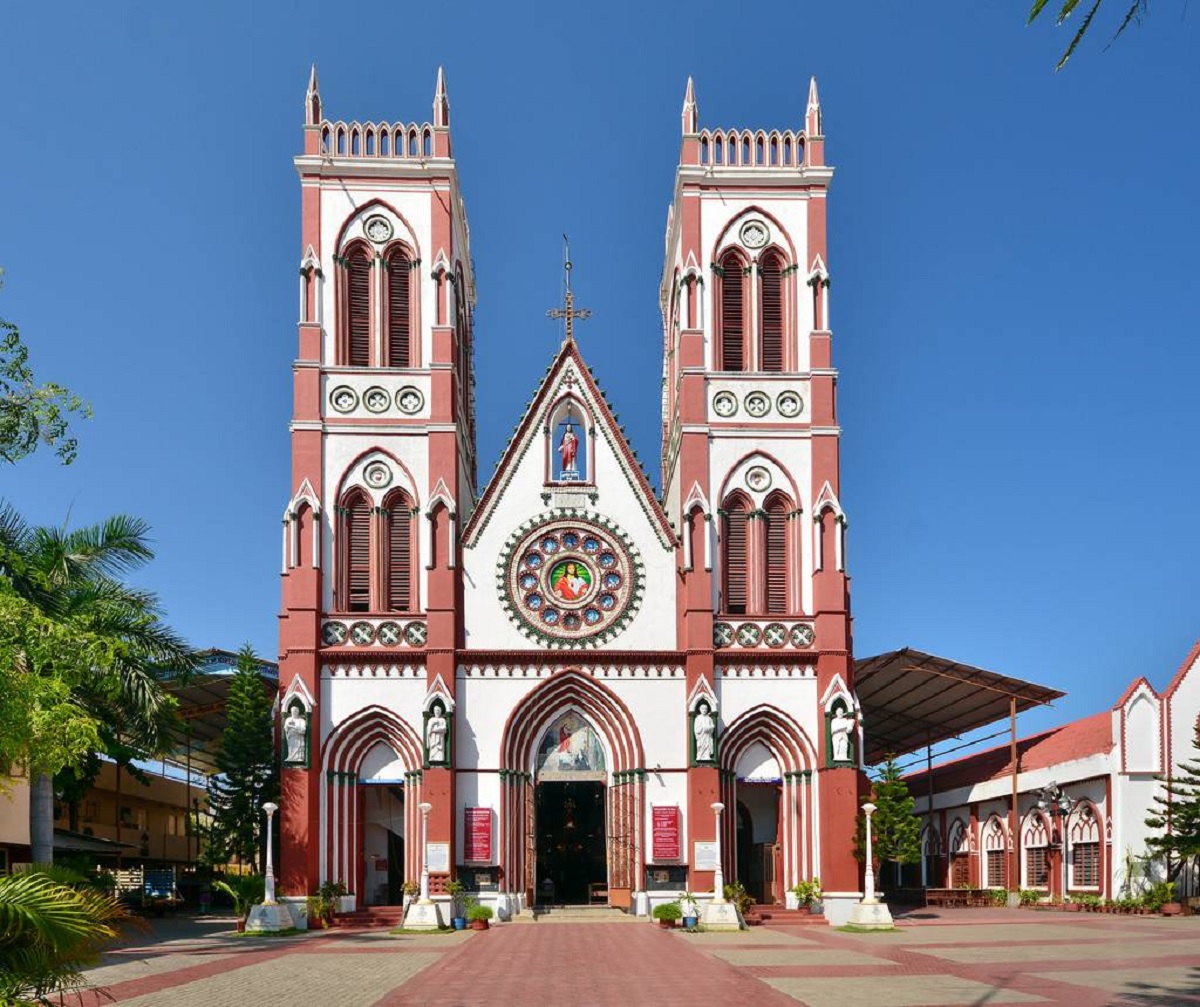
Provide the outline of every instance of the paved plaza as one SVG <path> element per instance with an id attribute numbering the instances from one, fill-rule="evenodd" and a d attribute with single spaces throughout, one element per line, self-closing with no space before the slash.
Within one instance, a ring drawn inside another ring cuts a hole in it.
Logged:
<path id="1" fill-rule="evenodd" d="M 851 934 L 822 927 L 758 927 L 738 933 L 668 933 L 648 923 L 510 923 L 482 932 L 421 935 L 334 931 L 282 938 L 232 937 L 228 921 L 172 920 L 131 938 L 89 974 L 116 1002 L 129 1007 L 213 1007 L 265 1003 L 371 1007 L 483 1005 L 683 1005 L 752 1003 L 766 1007 L 915 1007 L 930 1005 L 1060 1004 L 1075 1007 L 1200 1004 L 1200 917 L 1177 919 L 1004 910 L 948 910 L 914 912 L 893 933 Z"/>

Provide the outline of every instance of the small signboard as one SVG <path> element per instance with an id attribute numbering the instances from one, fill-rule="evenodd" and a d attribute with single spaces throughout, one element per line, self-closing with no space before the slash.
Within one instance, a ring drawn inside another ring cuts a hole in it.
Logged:
<path id="1" fill-rule="evenodd" d="M 465 812 L 464 832 L 465 840 L 464 860 L 468 863 L 492 863 L 492 810 L 487 807 L 466 807 Z"/>
<path id="2" fill-rule="evenodd" d="M 374 859 L 374 870 L 378 872 L 388 872 L 388 860 L 385 858 L 377 858 Z"/>
<path id="3" fill-rule="evenodd" d="M 659 862 L 677 862 L 681 857 L 680 830 L 680 809 L 676 806 L 653 806 L 652 811 L 652 859 Z"/>
<path id="4" fill-rule="evenodd" d="M 448 873 L 450 864 L 450 844 L 442 842 L 436 843 L 426 843 L 427 862 L 430 873 Z"/>
<path id="5" fill-rule="evenodd" d="M 702 842 L 698 841 L 694 843 L 693 869 L 703 871 L 716 870 L 718 862 L 717 842 Z"/>

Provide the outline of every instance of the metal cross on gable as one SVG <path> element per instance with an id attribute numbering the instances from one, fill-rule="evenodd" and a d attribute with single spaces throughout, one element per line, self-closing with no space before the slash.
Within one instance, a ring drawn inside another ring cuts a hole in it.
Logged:
<path id="1" fill-rule="evenodd" d="M 575 309 L 571 282 L 571 273 L 573 266 L 570 260 L 569 243 L 568 237 L 564 234 L 564 307 L 547 310 L 547 317 L 554 319 L 565 319 L 565 340 L 569 342 L 573 341 L 573 323 L 575 319 L 585 320 L 591 317 L 593 311 L 585 308 Z"/>

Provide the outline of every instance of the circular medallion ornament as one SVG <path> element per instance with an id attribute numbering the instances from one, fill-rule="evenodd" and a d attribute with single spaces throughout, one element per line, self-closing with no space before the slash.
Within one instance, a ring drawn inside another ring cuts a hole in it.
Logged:
<path id="1" fill-rule="evenodd" d="M 374 385 L 363 394 L 363 405 L 372 413 L 383 413 L 388 409 L 391 403 L 391 398 L 386 390 Z"/>
<path id="2" fill-rule="evenodd" d="M 343 644 L 347 637 L 347 628 L 345 623 L 333 621 L 325 623 L 322 629 L 322 639 L 325 645 L 335 646 Z"/>
<path id="3" fill-rule="evenodd" d="M 799 415 L 803 410 L 803 400 L 796 392 L 786 391 L 779 395 L 776 401 L 776 405 L 778 410 L 781 415 L 787 418 L 791 418 Z"/>
<path id="4" fill-rule="evenodd" d="M 422 394 L 416 387 L 406 386 L 396 392 L 396 404 L 402 413 L 411 415 L 420 411 L 424 406 L 424 398 Z"/>
<path id="5" fill-rule="evenodd" d="M 732 624 L 719 622 L 714 624 L 714 647 L 719 648 L 728 647 L 733 643 L 734 631 Z"/>
<path id="6" fill-rule="evenodd" d="M 385 646 L 397 646 L 401 641 L 403 634 L 402 628 L 398 623 L 390 621 L 385 621 L 378 626 L 377 638 L 380 643 Z"/>
<path id="7" fill-rule="evenodd" d="M 787 627 L 780 623 L 776 622 L 767 625 L 763 630 L 763 639 L 767 646 L 771 648 L 776 649 L 783 647 L 788 638 L 788 634 Z"/>
<path id="8" fill-rule="evenodd" d="M 713 410 L 719 417 L 726 418 L 732 416 L 737 412 L 738 407 L 737 400 L 733 393 L 726 391 L 721 391 L 714 396 L 713 403 Z"/>
<path id="9" fill-rule="evenodd" d="M 765 492 L 771 485 L 771 476 L 768 470 L 762 466 L 752 466 L 746 473 L 746 484 L 753 492 Z"/>
<path id="10" fill-rule="evenodd" d="M 497 572 L 511 618 L 526 636 L 551 646 L 593 645 L 614 636 L 623 629 L 640 604 L 642 577 L 640 560 L 628 538 L 607 520 L 568 511 L 535 524 L 527 524 L 509 538 Z"/>
<path id="11" fill-rule="evenodd" d="M 374 642 L 375 638 L 375 627 L 370 623 L 364 621 L 360 621 L 352 624 L 350 628 L 350 636 L 352 643 L 358 646 L 367 646 Z"/>
<path id="12" fill-rule="evenodd" d="M 770 409 L 770 400 L 766 394 L 760 391 L 756 391 L 748 394 L 745 399 L 745 407 L 748 414 L 753 417 L 757 418 L 766 415 Z"/>
<path id="13" fill-rule="evenodd" d="M 737 644 L 742 647 L 754 647 L 758 646 L 762 639 L 762 632 L 758 625 L 754 623 L 744 623 L 737 628 L 736 635 Z"/>
<path id="14" fill-rule="evenodd" d="M 348 413 L 354 410 L 358 404 L 358 394 L 348 386 L 339 386 L 330 392 L 330 403 L 333 409 L 341 413 Z"/>
<path id="15" fill-rule="evenodd" d="M 742 225 L 739 236 L 742 244 L 748 248 L 755 249 L 761 248 L 767 243 L 768 237 L 767 225 L 761 220 L 751 220 Z"/>
<path id="16" fill-rule="evenodd" d="M 376 461 L 368 464 L 363 470 L 363 478 L 367 485 L 375 489 L 386 488 L 392 481 L 392 473 L 389 467 L 382 462 Z"/>
<path id="17" fill-rule="evenodd" d="M 815 633 L 812 626 L 807 624 L 798 624 L 792 627 L 791 634 L 791 641 L 794 647 L 806 648 L 811 646 L 815 638 Z"/>
<path id="18" fill-rule="evenodd" d="M 377 244 L 382 244 L 389 241 L 393 234 L 393 228 L 391 223 L 385 216 L 375 215 L 368 218 L 364 224 L 364 232 L 370 241 Z"/>

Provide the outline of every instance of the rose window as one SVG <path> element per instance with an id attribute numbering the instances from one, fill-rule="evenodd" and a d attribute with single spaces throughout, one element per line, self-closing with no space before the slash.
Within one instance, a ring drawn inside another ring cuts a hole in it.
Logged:
<path id="1" fill-rule="evenodd" d="M 633 614 L 640 591 L 640 570 L 623 535 L 608 526 L 579 519 L 556 520 L 513 537 L 500 567 L 511 614 L 526 636 L 552 643 L 597 642 L 619 631 Z"/>

